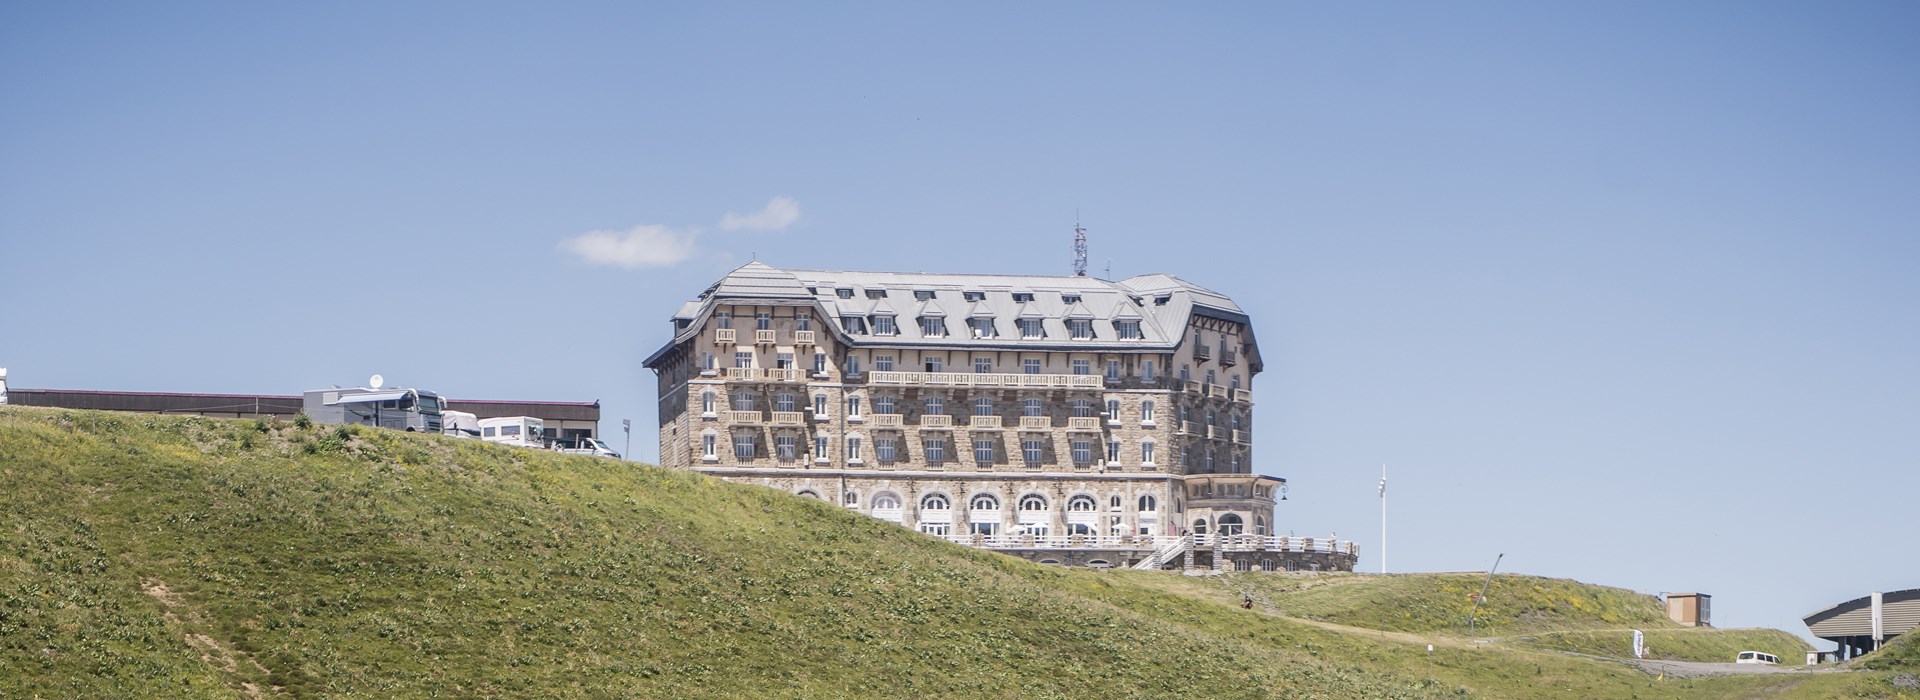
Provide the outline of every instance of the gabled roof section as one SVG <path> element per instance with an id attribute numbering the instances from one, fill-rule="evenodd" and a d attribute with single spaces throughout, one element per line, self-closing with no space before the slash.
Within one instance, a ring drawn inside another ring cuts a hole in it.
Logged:
<path id="1" fill-rule="evenodd" d="M 931 299 L 922 303 L 917 312 L 917 317 L 945 318 L 946 314 L 936 300 Z"/>
<path id="2" fill-rule="evenodd" d="M 1065 318 L 1076 319 L 1090 319 L 1095 318 L 1094 314 L 1086 308 L 1083 302 L 1076 301 L 1067 307 Z"/>
<path id="3" fill-rule="evenodd" d="M 732 271 L 709 290 L 708 296 L 743 298 L 771 297 L 782 298 L 807 295 L 807 289 L 792 273 L 769 266 L 754 260 Z"/>
<path id="4" fill-rule="evenodd" d="M 972 303 L 968 314 L 969 318 L 993 318 L 995 315 L 992 309 L 983 301 Z"/>
<path id="5" fill-rule="evenodd" d="M 1015 316 L 1022 319 L 1031 318 L 1045 318 L 1047 315 L 1041 312 L 1037 307 L 1034 302 L 1022 302 Z"/>
<path id="6" fill-rule="evenodd" d="M 884 298 L 875 301 L 871 311 L 871 315 L 897 315 L 897 313 L 888 301 Z"/>
<path id="7" fill-rule="evenodd" d="M 1115 305 L 1115 310 L 1111 318 L 1114 320 L 1139 320 L 1143 318 L 1133 304 L 1129 302 Z"/>

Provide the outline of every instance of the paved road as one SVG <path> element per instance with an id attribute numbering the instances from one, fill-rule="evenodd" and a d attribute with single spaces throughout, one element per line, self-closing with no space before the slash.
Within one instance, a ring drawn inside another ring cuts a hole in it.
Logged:
<path id="1" fill-rule="evenodd" d="M 1834 672 L 1842 670 L 1833 665 L 1810 666 L 1719 663 L 1655 660 L 1625 660 L 1631 664 L 1650 674 L 1663 674 L 1668 676 L 1684 678 L 1702 676 L 1812 673 Z"/>

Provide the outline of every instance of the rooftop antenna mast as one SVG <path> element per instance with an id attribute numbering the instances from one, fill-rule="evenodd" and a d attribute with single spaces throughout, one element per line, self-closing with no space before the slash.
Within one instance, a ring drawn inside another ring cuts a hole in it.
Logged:
<path id="1" fill-rule="evenodd" d="M 1075 276 L 1086 276 L 1088 261 L 1088 249 L 1085 229 L 1080 224 L 1077 210 L 1074 230 L 1075 234 L 1074 243 L 1074 266 Z"/>

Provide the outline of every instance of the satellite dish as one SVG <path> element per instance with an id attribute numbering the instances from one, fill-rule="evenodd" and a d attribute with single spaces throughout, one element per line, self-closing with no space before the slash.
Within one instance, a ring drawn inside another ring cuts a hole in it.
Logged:
<path id="1" fill-rule="evenodd" d="M 384 378 L 378 374 L 373 374 L 369 380 L 369 387 L 375 389 L 381 388 L 384 382 Z"/>

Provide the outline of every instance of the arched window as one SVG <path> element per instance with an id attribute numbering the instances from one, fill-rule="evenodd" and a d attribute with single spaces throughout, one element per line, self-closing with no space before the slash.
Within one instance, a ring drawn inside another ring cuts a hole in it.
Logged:
<path id="1" fill-rule="evenodd" d="M 1024 511 L 1043 511 L 1048 510 L 1048 502 L 1046 498 L 1038 494 L 1028 494 L 1020 499 L 1018 505 L 1019 510 Z"/>
<path id="2" fill-rule="evenodd" d="M 1244 530 L 1244 526 L 1242 518 L 1236 514 L 1229 513 L 1220 516 L 1217 520 L 1217 529 L 1219 534 L 1224 535 L 1237 535 L 1242 534 Z"/>
<path id="3" fill-rule="evenodd" d="M 1268 534 L 1266 521 L 1264 516 L 1256 515 L 1254 520 L 1255 524 L 1254 535 L 1264 536 Z"/>
<path id="4" fill-rule="evenodd" d="M 1110 510 L 1118 510 L 1122 508 L 1123 500 L 1121 496 L 1117 495 L 1110 496 Z"/>
<path id="5" fill-rule="evenodd" d="M 884 509 L 897 509 L 901 507 L 901 502 L 898 496 L 891 492 L 881 492 L 873 496 L 870 500 L 870 504 L 872 508 L 877 510 Z"/>
<path id="6" fill-rule="evenodd" d="M 951 505 L 949 500 L 944 494 L 929 494 L 922 499 L 920 507 L 924 510 L 949 510 Z"/>
<path id="7" fill-rule="evenodd" d="M 712 414 L 716 413 L 715 398 L 715 393 L 709 390 L 702 392 L 702 412 L 705 414 Z"/>
<path id="8" fill-rule="evenodd" d="M 1075 417 L 1092 417 L 1093 413 L 1092 401 L 1085 399 L 1076 399 L 1072 406 L 1072 415 Z"/>
<path id="9" fill-rule="evenodd" d="M 990 416 L 994 415 L 994 403 L 992 398 L 986 397 L 981 397 L 974 400 L 974 408 L 973 415 L 978 416 Z"/>
<path id="10" fill-rule="evenodd" d="M 1141 420 L 1145 423 L 1154 423 L 1155 402 L 1151 401 L 1146 401 L 1142 403 L 1141 412 Z"/>
<path id="11" fill-rule="evenodd" d="M 1151 495 L 1143 495 L 1138 498 L 1137 507 L 1138 512 L 1153 512 L 1157 511 L 1157 499 Z"/>
<path id="12" fill-rule="evenodd" d="M 796 495 L 803 497 L 814 498 L 818 499 L 820 497 L 818 493 L 810 489 L 798 491 Z"/>
<path id="13" fill-rule="evenodd" d="M 1109 399 L 1106 404 L 1107 418 L 1110 421 L 1120 421 L 1120 402 L 1116 399 Z"/>
<path id="14" fill-rule="evenodd" d="M 1083 495 L 1078 495 L 1071 498 L 1068 505 L 1068 511 L 1073 512 L 1093 512 L 1097 510 L 1097 503 L 1091 496 Z"/>
<path id="15" fill-rule="evenodd" d="M 1198 518 L 1193 521 L 1192 530 L 1193 534 L 1200 535 L 1204 535 L 1208 533 L 1208 521 L 1204 518 Z"/>
<path id="16" fill-rule="evenodd" d="M 990 494 L 978 494 L 970 499 L 970 510 L 999 510 L 1000 504 L 997 498 Z"/>

